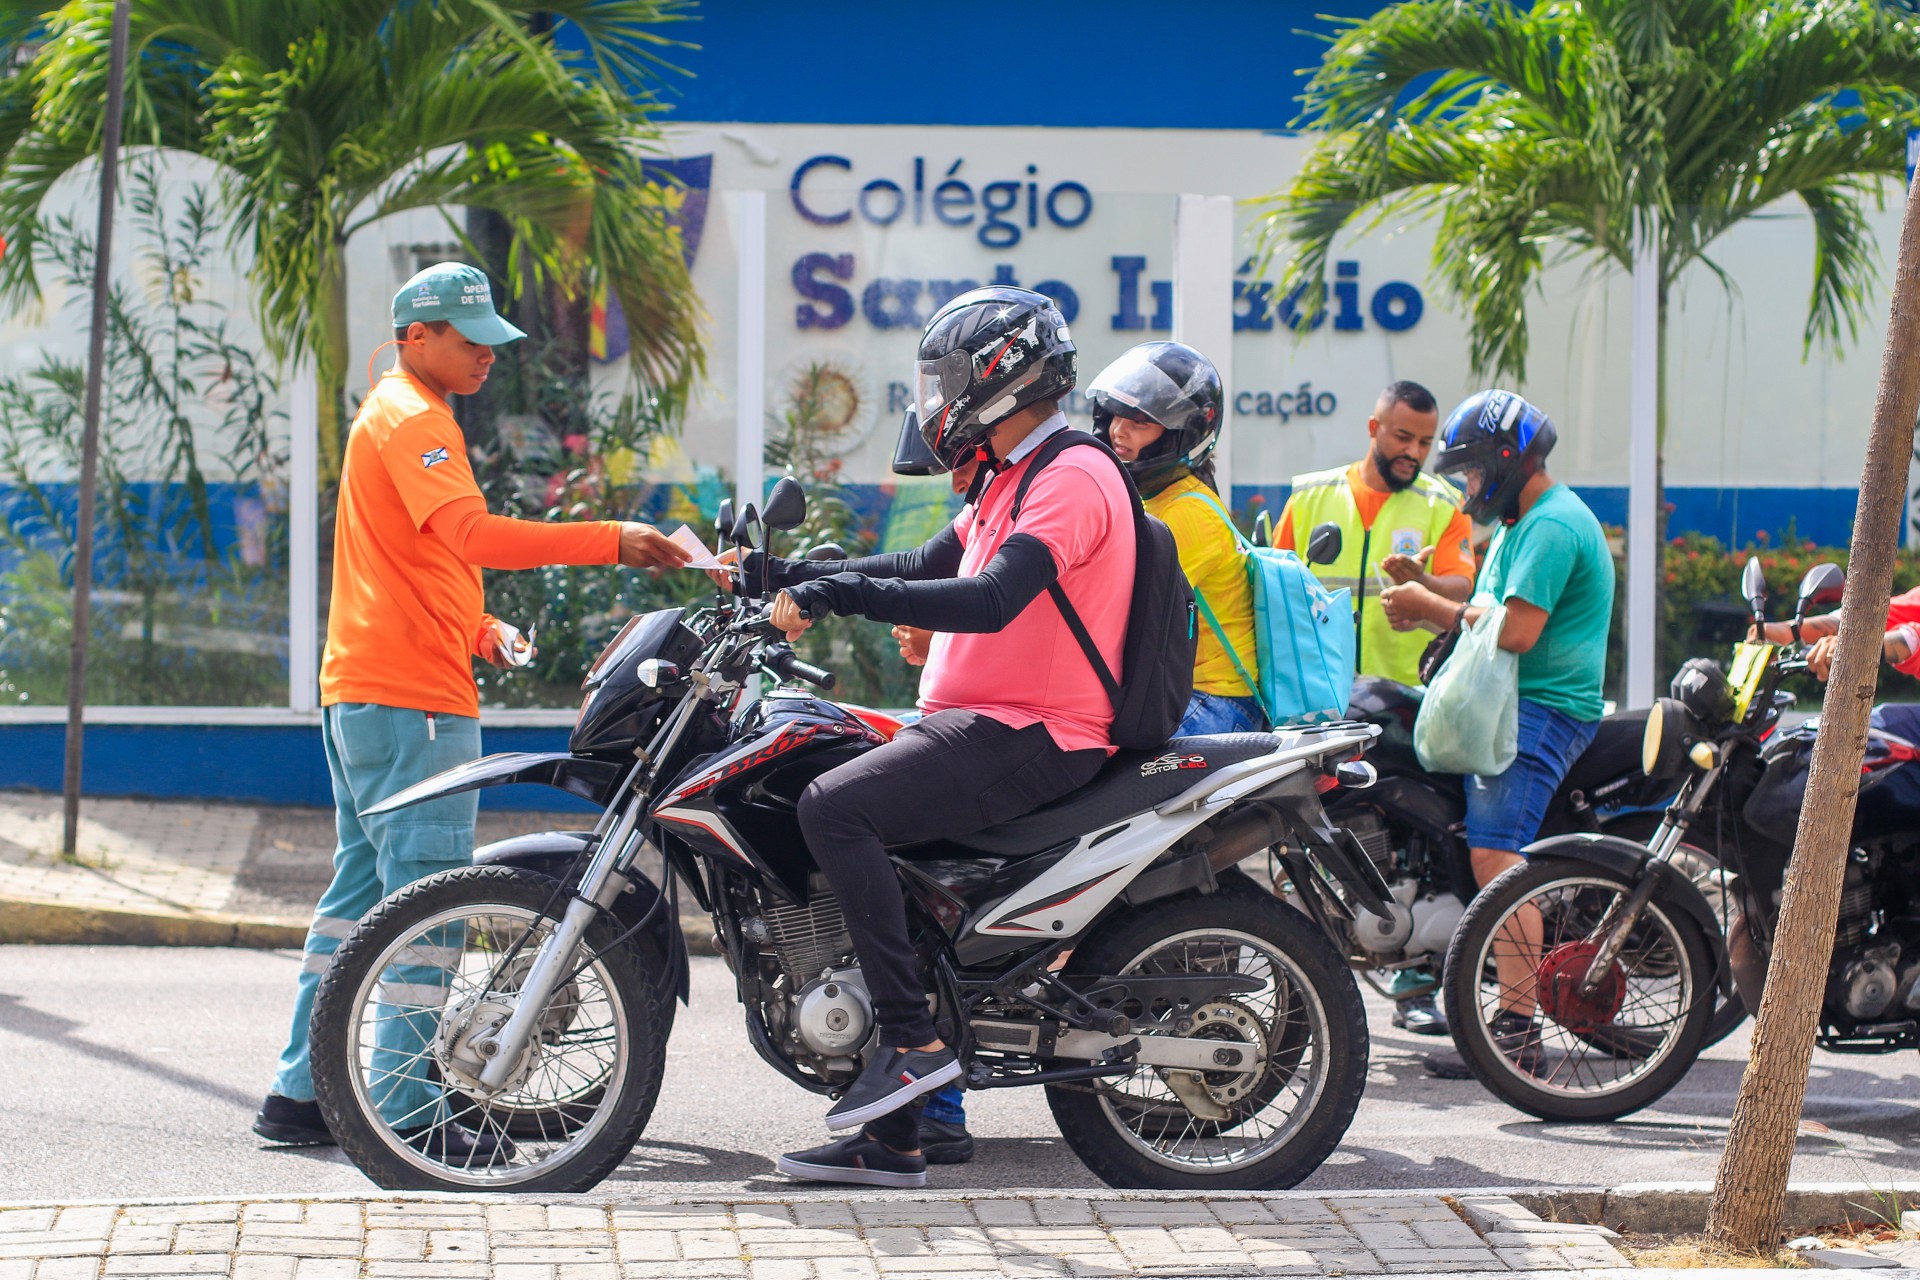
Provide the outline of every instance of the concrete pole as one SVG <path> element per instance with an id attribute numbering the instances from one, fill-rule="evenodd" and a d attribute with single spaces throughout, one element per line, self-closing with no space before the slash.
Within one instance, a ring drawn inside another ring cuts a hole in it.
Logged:
<path id="1" fill-rule="evenodd" d="M 1632 275 L 1631 397 L 1629 475 L 1630 485 L 1627 548 L 1627 662 L 1624 704 L 1629 708 L 1651 707 L 1655 696 L 1658 627 L 1655 615 L 1657 575 L 1660 571 L 1657 524 L 1658 389 L 1660 352 L 1658 342 L 1659 257 L 1657 213 L 1642 214 Z"/>
<path id="2" fill-rule="evenodd" d="M 312 712 L 318 708 L 318 651 L 316 641 L 318 626 L 318 386 L 313 364 L 304 361 L 291 378 L 289 387 L 290 455 L 288 503 L 289 531 L 289 708 L 295 712 Z"/>
<path id="3" fill-rule="evenodd" d="M 749 190 L 736 193 L 738 277 L 737 281 L 736 456 L 736 510 L 743 510 L 749 500 L 758 506 L 764 498 L 764 449 L 766 420 L 767 228 L 767 203 L 765 191 Z"/>
<path id="4" fill-rule="evenodd" d="M 1173 338 L 1207 356 L 1217 367 L 1226 390 L 1221 435 L 1214 457 L 1219 490 L 1226 505 L 1232 510 L 1232 457 L 1233 433 L 1231 429 L 1234 241 L 1233 202 L 1228 196 L 1180 195 L 1176 205 L 1173 280 Z"/>
<path id="5" fill-rule="evenodd" d="M 76 855 L 82 770 L 87 647 L 90 625 L 95 488 L 110 285 L 111 246 L 129 42 L 130 0 L 116 0 L 110 31 L 110 67 L 104 118 L 88 370 L 84 401 L 74 572 L 75 581 L 68 686 L 68 707 L 63 780 L 63 852 L 69 859 Z"/>

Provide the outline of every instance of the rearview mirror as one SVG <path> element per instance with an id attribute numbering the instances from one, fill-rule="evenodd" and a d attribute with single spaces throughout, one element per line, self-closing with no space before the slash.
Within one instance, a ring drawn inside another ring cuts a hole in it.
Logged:
<path id="1" fill-rule="evenodd" d="M 776 483 L 767 499 L 767 505 L 762 518 L 767 527 L 784 532 L 797 528 L 805 519 L 807 505 L 804 490 L 795 478 L 786 475 Z"/>
<path id="2" fill-rule="evenodd" d="M 749 501 L 734 525 L 731 533 L 732 539 L 737 545 L 749 549 L 755 549 L 762 545 L 764 534 L 764 526 L 756 506 Z"/>
<path id="3" fill-rule="evenodd" d="M 1804 619 L 1810 607 L 1830 608 L 1840 603 L 1844 593 L 1845 573 L 1838 566 L 1829 562 L 1823 562 L 1810 568 L 1799 586 L 1798 616 Z"/>
<path id="4" fill-rule="evenodd" d="M 1255 519 L 1252 538 L 1253 545 L 1269 549 L 1272 545 L 1272 524 L 1270 511 L 1262 510 Z"/>
<path id="5" fill-rule="evenodd" d="M 1741 591 L 1749 605 L 1756 623 L 1764 621 L 1766 587 L 1763 569 L 1757 557 L 1749 557 L 1743 569 L 1741 579 Z"/>
<path id="6" fill-rule="evenodd" d="M 1314 527 L 1307 545 L 1305 560 L 1310 564 L 1321 565 L 1332 564 L 1340 558 L 1343 548 L 1343 534 L 1340 526 L 1332 522 L 1327 522 Z"/>
<path id="7" fill-rule="evenodd" d="M 729 499 L 723 499 L 719 505 L 716 516 L 716 529 L 720 536 L 725 538 L 731 537 L 736 520 L 733 502 Z"/>
<path id="8" fill-rule="evenodd" d="M 847 553 L 838 543 L 828 542 L 816 545 L 807 551 L 804 558 L 808 561 L 819 562 L 838 561 L 848 559 Z"/>

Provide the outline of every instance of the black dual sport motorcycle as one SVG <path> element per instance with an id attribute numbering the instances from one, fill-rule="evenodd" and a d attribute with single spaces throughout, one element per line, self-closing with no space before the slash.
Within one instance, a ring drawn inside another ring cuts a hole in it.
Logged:
<path id="1" fill-rule="evenodd" d="M 1794 702 L 1781 680 L 1806 668 L 1803 645 L 1744 643 L 1735 646 L 1731 671 L 1702 658 L 1685 663 L 1647 719 L 1641 761 L 1650 781 L 1678 789 L 1652 833 L 1640 842 L 1603 834 L 1568 834 L 1533 845 L 1527 862 L 1498 876 L 1469 907 L 1450 946 L 1444 1003 L 1457 1042 L 1477 1078 L 1510 1105 L 1547 1120 L 1604 1122 L 1648 1106 L 1674 1088 L 1710 1041 L 1715 1006 L 1732 991 L 1757 1010 L 1786 865 L 1790 859 L 1814 727 L 1781 730 L 1781 716 Z M 1878 1052 L 1920 1045 L 1920 841 L 1907 804 L 1875 804 L 1868 773 L 1856 819 L 1819 1044 L 1833 1051 Z M 1792 624 L 1796 638 L 1810 606 L 1837 604 L 1843 579 L 1839 568 L 1823 563 L 1803 578 Z M 1726 920 L 1686 871 L 1687 851 L 1704 845 L 1725 868 Z M 1741 584 L 1756 624 L 1765 623 L 1765 583 L 1758 561 L 1749 560 Z M 1915 753 L 1883 752 L 1879 763 L 1892 767 Z"/>
<path id="2" fill-rule="evenodd" d="M 795 803 L 809 781 L 887 740 L 884 718 L 819 697 L 834 677 L 799 660 L 768 621 L 766 583 L 743 583 L 703 611 L 664 610 L 634 617 L 593 663 L 567 753 L 493 755 L 403 790 L 370 813 L 488 785 L 539 781 L 601 805 L 593 830 L 524 836 L 477 850 L 474 865 L 421 880 L 387 899 L 353 929 L 322 979 L 313 1016 L 314 1074 L 320 1105 L 344 1152 L 383 1188 L 571 1192 L 593 1187 L 627 1157 L 654 1109 L 676 997 L 686 999 L 689 969 L 676 901 L 682 885 L 710 915 L 758 1056 L 800 1087 L 829 1096 L 853 1081 L 876 1038 L 873 1011 L 840 909 L 806 851 Z M 941 1037 L 958 1050 L 970 1089 L 1042 1086 L 1065 1143 L 1111 1186 L 1227 1190 L 1289 1187 L 1319 1167 L 1345 1134 L 1363 1091 L 1369 1044 L 1359 990 L 1330 939 L 1358 909 L 1389 910 L 1386 888 L 1356 844 L 1328 821 L 1322 797 L 1374 781 L 1360 755 L 1379 730 L 1346 721 L 1305 729 L 1173 739 L 1156 751 L 1121 751 L 1083 790 L 996 828 L 892 851 Z M 776 484 L 764 512 L 721 510 L 722 533 L 744 548 L 802 523 L 806 499 L 791 479 Z M 1296 910 L 1261 889 L 1234 864 L 1277 841 L 1293 881 L 1316 886 Z M 640 869 L 648 847 L 665 860 L 661 885 Z M 780 683 L 757 700 L 749 695 L 763 674 Z"/>

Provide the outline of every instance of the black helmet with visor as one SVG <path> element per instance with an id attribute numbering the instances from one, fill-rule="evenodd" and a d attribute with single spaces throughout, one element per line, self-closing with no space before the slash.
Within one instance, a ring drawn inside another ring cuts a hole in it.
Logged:
<path id="1" fill-rule="evenodd" d="M 1092 411 L 1094 435 L 1110 444 L 1113 418 L 1155 422 L 1165 433 L 1125 465 L 1143 496 L 1153 496 L 1175 481 L 1205 468 L 1217 445 L 1223 418 L 1224 389 L 1214 364 L 1193 348 L 1177 342 L 1159 341 L 1138 345 L 1125 352 L 1094 379 L 1087 392 Z"/>
<path id="2" fill-rule="evenodd" d="M 951 470 L 971 451 L 983 446 L 995 425 L 1017 410 L 1066 396 L 1076 384 L 1076 355 L 1064 317 L 1052 300 L 1037 292 L 1013 287 L 991 286 L 969 291 L 951 300 L 930 319 L 919 345 L 913 404 L 924 442 L 942 467 Z"/>

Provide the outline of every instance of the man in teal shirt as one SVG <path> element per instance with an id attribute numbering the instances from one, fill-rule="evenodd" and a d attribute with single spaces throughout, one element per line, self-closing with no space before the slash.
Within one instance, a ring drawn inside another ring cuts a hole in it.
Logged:
<path id="1" fill-rule="evenodd" d="M 1443 427 L 1433 471 L 1457 476 L 1467 489 L 1462 511 L 1477 522 L 1499 521 L 1474 596 L 1464 606 L 1413 582 L 1386 589 L 1380 600 L 1397 630 L 1428 622 L 1443 629 L 1478 619 L 1495 604 L 1507 607 L 1499 647 L 1518 654 L 1519 731 L 1517 757 L 1503 774 L 1466 779 L 1467 834 L 1476 880 L 1482 886 L 1523 859 L 1569 766 L 1591 742 L 1603 710 L 1602 687 L 1614 589 L 1613 561 L 1598 520 L 1578 496 L 1546 474 L 1543 464 L 1557 437 L 1548 416 L 1513 393 L 1496 390 L 1476 394 L 1455 409 Z M 1531 933 L 1533 956 L 1518 948 L 1499 959 L 1503 1008 L 1488 1022 L 1495 1035 L 1520 1047 L 1521 1062 L 1538 1057 L 1531 988 L 1541 922 L 1533 912 L 1520 926 Z"/>

